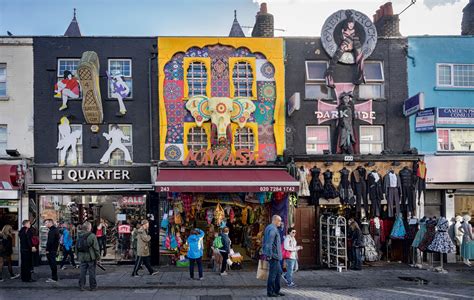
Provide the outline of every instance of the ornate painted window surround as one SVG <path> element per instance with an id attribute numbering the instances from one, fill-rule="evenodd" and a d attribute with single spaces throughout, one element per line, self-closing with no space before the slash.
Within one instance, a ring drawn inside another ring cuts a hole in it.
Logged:
<path id="1" fill-rule="evenodd" d="M 210 84 L 211 76 L 211 58 L 207 57 L 184 57 L 183 60 L 183 100 L 188 100 L 189 98 L 189 87 L 187 75 L 190 65 L 195 62 L 199 62 L 204 64 L 206 68 L 207 77 L 206 88 L 206 95 L 204 96 L 210 97 L 211 95 L 211 82 Z"/>
<path id="2" fill-rule="evenodd" d="M 252 77 L 253 75 L 252 84 L 252 97 L 248 97 L 252 100 L 257 100 L 257 87 L 256 80 L 257 76 L 256 71 L 256 59 L 253 57 L 230 57 L 229 60 L 229 84 L 230 96 L 235 98 L 236 97 L 235 92 L 235 86 L 234 82 L 233 71 L 236 65 L 237 64 L 242 62 L 247 63 L 249 64 L 252 70 Z"/>
<path id="3" fill-rule="evenodd" d="M 199 126 L 194 122 L 184 122 L 183 139 L 183 148 L 184 158 L 186 158 L 188 154 L 189 151 L 188 146 L 188 135 L 191 128 L 198 128 Z M 211 149 L 211 142 L 210 137 L 211 139 L 211 122 L 204 122 L 201 127 L 205 130 L 207 138 L 207 149 Z"/>

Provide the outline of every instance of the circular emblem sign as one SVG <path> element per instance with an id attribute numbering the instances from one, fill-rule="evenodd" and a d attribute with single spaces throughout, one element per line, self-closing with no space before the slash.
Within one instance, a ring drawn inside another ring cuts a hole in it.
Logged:
<path id="1" fill-rule="evenodd" d="M 361 46 L 361 52 L 366 59 L 374 51 L 377 41 L 377 31 L 375 26 L 369 17 L 358 11 L 350 9 L 351 10 L 340 10 L 334 13 L 328 18 L 326 20 L 322 28 L 321 36 L 322 44 L 326 52 L 332 57 L 333 57 L 337 50 L 342 48 L 345 50 L 339 60 L 339 62 L 347 64 L 355 64 L 354 54 L 350 51 L 346 51 L 352 47 L 352 42 L 357 41 Z M 347 34 L 348 28 L 354 31 L 350 34 Z M 348 26 L 348 22 L 353 22 L 353 25 Z"/>

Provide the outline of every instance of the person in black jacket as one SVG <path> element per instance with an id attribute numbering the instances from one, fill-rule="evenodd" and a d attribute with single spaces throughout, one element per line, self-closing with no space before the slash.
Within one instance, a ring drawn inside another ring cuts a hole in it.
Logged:
<path id="1" fill-rule="evenodd" d="M 48 261 L 50 267 L 52 272 L 52 277 L 46 280 L 46 282 L 58 282 L 57 267 L 56 258 L 59 246 L 60 238 L 60 234 L 52 219 L 48 219 L 44 222 L 46 227 L 49 229 L 46 247 L 46 254 Z"/>
<path id="2" fill-rule="evenodd" d="M 229 257 L 230 250 L 230 246 L 231 242 L 229 236 L 229 231 L 230 231 L 228 227 L 225 227 L 220 235 L 221 237 L 222 243 L 223 245 L 219 250 L 223 258 L 222 260 L 221 271 L 220 275 L 223 276 L 228 275 L 226 271 L 227 265 L 227 260 Z"/>
<path id="3" fill-rule="evenodd" d="M 36 281 L 31 278 L 32 262 L 32 253 L 38 250 L 33 246 L 32 241 L 32 231 L 30 228 L 31 225 L 29 220 L 24 220 L 22 223 L 23 227 L 21 229 L 19 233 L 20 244 L 21 266 L 21 277 L 22 281 L 27 282 L 32 282 Z"/>
<path id="4" fill-rule="evenodd" d="M 13 242 L 12 225 L 5 225 L 0 233 L 0 238 L 3 247 L 0 248 L 0 281 L 3 281 L 2 274 L 3 266 L 4 264 L 8 265 L 8 270 L 10 275 L 10 279 L 15 279 L 21 276 L 13 273 L 12 260 L 11 256 L 13 253 Z"/>
<path id="5" fill-rule="evenodd" d="M 361 270 L 362 268 L 362 256 L 363 240 L 362 233 L 359 226 L 355 220 L 351 220 L 350 227 L 350 229 L 352 233 L 352 248 L 351 246 L 352 257 L 353 263 L 351 269 L 356 270 Z"/>

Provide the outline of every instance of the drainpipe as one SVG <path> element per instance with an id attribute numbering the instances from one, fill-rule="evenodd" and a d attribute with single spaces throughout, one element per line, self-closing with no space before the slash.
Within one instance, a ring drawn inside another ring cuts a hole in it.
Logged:
<path id="1" fill-rule="evenodd" d="M 149 57 L 148 66 L 148 93 L 149 115 L 149 131 L 150 153 L 150 161 L 154 161 L 153 148 L 153 132 L 152 127 L 153 129 L 152 114 L 153 116 L 152 107 L 152 77 L 151 79 L 152 73 L 152 61 L 156 59 L 157 57 L 157 52 L 151 52 L 151 57 Z"/>

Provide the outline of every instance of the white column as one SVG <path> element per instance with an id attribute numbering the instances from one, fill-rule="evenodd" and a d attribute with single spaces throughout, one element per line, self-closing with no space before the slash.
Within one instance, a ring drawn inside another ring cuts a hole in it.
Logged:
<path id="1" fill-rule="evenodd" d="M 455 212 L 455 194 L 446 192 L 445 195 L 445 199 L 446 219 L 449 221 L 450 227 L 454 224 Z M 456 263 L 456 253 L 448 253 L 447 256 L 447 262 L 450 263 Z"/>

